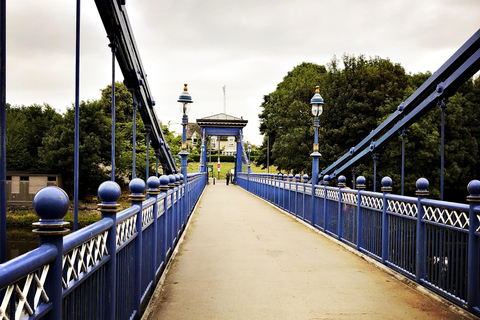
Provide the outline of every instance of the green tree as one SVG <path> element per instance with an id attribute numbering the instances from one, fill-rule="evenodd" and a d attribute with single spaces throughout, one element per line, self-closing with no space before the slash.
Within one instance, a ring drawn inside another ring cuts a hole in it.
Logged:
<path id="1" fill-rule="evenodd" d="M 79 139 L 80 137 L 79 151 L 80 155 L 79 160 L 79 192 L 80 196 L 87 194 L 95 194 L 99 185 L 109 177 L 106 168 L 110 158 L 110 131 L 109 120 L 105 115 L 105 113 L 98 101 L 90 101 L 86 102 L 82 102 L 79 107 L 80 128 Z M 75 129 L 74 124 L 75 112 L 73 107 L 68 109 L 63 118 L 59 118 L 43 138 L 42 145 L 40 149 L 40 159 L 45 169 L 51 172 L 61 172 L 63 177 L 65 190 L 72 195 L 73 190 L 74 174 L 74 137 Z"/>
<path id="2" fill-rule="evenodd" d="M 43 171 L 42 165 L 39 161 L 39 146 L 41 146 L 42 140 L 48 130 L 50 129 L 51 125 L 61 117 L 56 111 L 47 104 L 41 105 L 34 104 L 30 106 L 13 107 L 9 105 L 7 107 L 7 166 L 8 170 L 33 171 Z"/>

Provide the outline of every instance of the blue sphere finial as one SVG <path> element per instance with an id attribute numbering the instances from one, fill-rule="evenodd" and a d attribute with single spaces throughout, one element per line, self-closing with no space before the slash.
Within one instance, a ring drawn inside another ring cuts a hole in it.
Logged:
<path id="1" fill-rule="evenodd" d="M 416 185 L 417 188 L 416 195 L 425 196 L 429 194 L 428 187 L 429 187 L 429 183 L 427 179 L 425 178 L 421 178 L 417 180 Z"/>
<path id="2" fill-rule="evenodd" d="M 382 182 L 382 186 L 387 187 L 391 187 L 392 183 L 392 179 L 389 177 L 387 176 L 383 178 L 382 177 L 381 184 Z"/>
<path id="3" fill-rule="evenodd" d="M 340 186 L 341 183 L 344 187 L 346 183 L 346 177 L 344 175 L 340 175 L 338 178 L 338 182 Z"/>
<path id="4" fill-rule="evenodd" d="M 156 176 L 152 176 L 148 178 L 147 183 L 148 189 L 158 189 L 158 188 L 160 184 L 160 180 Z"/>
<path id="5" fill-rule="evenodd" d="M 307 182 L 309 178 L 310 177 L 306 174 L 305 174 L 302 176 L 303 182 Z"/>
<path id="6" fill-rule="evenodd" d="M 33 200 L 33 206 L 35 213 L 40 217 L 40 221 L 45 220 L 53 220 L 55 221 L 62 220 L 68 210 L 69 204 L 69 200 L 68 196 L 65 191 L 60 188 L 53 186 L 49 186 L 41 189 L 37 192 Z"/>
<path id="7" fill-rule="evenodd" d="M 356 180 L 357 184 L 357 188 L 365 188 L 365 186 L 366 180 L 364 176 L 358 176 Z"/>
<path id="8" fill-rule="evenodd" d="M 134 195 L 143 195 L 143 193 L 145 190 L 145 183 L 142 179 L 138 178 L 135 178 L 131 180 L 129 184 L 129 188 L 133 196 Z"/>
<path id="9" fill-rule="evenodd" d="M 168 174 L 169 182 L 169 186 L 172 186 L 172 188 L 175 184 L 176 179 L 174 174 L 170 174 L 169 176 Z"/>
<path id="10" fill-rule="evenodd" d="M 390 177 L 386 176 L 387 177 L 382 178 L 381 182 L 382 184 L 382 191 L 387 192 L 393 191 L 392 190 L 392 179 Z"/>
<path id="11" fill-rule="evenodd" d="M 113 181 L 104 181 L 99 187 L 97 192 L 99 196 L 100 199 L 105 203 L 116 203 L 119 198 L 121 194 L 121 189 L 119 185 L 115 182 Z"/>
<path id="12" fill-rule="evenodd" d="M 468 184 L 467 189 L 469 193 L 469 196 L 467 196 L 467 201 L 473 202 L 477 202 L 480 201 L 480 181 L 478 180 L 473 180 Z"/>
<path id="13" fill-rule="evenodd" d="M 160 185 L 163 186 L 168 186 L 169 182 L 170 181 L 168 176 L 166 175 L 161 175 L 159 179 L 160 181 Z"/>

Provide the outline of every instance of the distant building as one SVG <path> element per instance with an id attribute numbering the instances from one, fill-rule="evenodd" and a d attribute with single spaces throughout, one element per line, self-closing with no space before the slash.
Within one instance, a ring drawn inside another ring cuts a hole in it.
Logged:
<path id="1" fill-rule="evenodd" d="M 201 143 L 202 135 L 202 127 L 232 128 L 243 128 L 249 121 L 223 113 L 218 114 L 199 119 L 197 119 L 197 123 L 191 125 L 196 128 L 192 130 L 192 134 L 188 135 L 188 127 L 187 130 L 187 139 L 190 138 L 192 142 L 192 145 L 196 145 L 197 143 Z M 216 136 L 214 135 L 210 135 L 205 138 L 210 138 L 210 150 L 220 150 L 221 155 L 236 155 L 237 148 L 236 139 L 234 135 L 225 136 L 221 135 Z"/>
<path id="2" fill-rule="evenodd" d="M 63 187 L 61 175 L 55 174 L 13 171 L 6 171 L 6 191 L 7 205 L 20 205 L 31 206 L 34 197 L 37 192 L 44 187 L 49 186 L 57 186 L 61 188 Z"/>

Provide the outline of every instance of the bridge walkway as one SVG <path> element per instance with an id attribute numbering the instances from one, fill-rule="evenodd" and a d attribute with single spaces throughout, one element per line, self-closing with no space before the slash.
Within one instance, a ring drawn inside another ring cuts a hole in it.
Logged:
<path id="1" fill-rule="evenodd" d="M 161 285 L 157 289 L 142 319 L 462 319 L 469 319 L 469 315 L 455 307 L 412 288 L 412 283 L 391 272 L 386 272 L 367 259 L 363 258 L 287 214 L 283 214 L 275 207 L 236 186 L 222 184 L 217 181 L 217 185 L 208 185 L 199 203 L 173 261 Z"/>

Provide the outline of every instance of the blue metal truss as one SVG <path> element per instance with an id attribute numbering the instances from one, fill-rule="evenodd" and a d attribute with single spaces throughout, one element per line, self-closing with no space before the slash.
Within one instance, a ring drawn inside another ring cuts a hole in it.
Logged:
<path id="1" fill-rule="evenodd" d="M 320 173 L 319 178 L 321 179 L 327 174 L 330 180 L 350 168 L 359 164 L 374 153 L 384 147 L 388 142 L 402 133 L 403 129 L 407 128 L 435 106 L 436 106 L 438 101 L 451 95 L 464 83 L 480 70 L 480 29 L 419 88 L 405 101 L 399 105 L 397 110 L 358 144 L 352 148 L 339 159 Z"/>
<path id="2" fill-rule="evenodd" d="M 145 125 L 149 125 L 151 129 L 150 136 L 152 146 L 158 155 L 165 174 L 179 173 L 168 145 L 166 144 L 163 133 L 154 109 L 155 103 L 153 99 L 132 30 L 125 7 L 125 0 L 95 0 L 97 7 L 107 34 L 111 40 L 116 42 L 116 58 L 124 77 L 124 83 L 132 94 L 134 105 L 138 106 L 138 109 Z"/>

